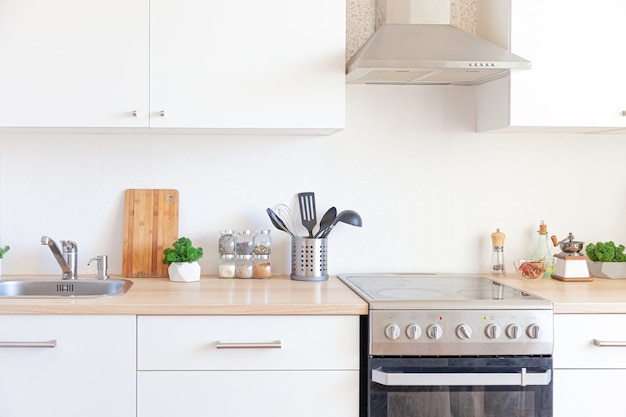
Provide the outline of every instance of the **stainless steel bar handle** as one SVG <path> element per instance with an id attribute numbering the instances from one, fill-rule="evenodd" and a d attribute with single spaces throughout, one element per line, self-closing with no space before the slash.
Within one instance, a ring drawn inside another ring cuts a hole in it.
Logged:
<path id="1" fill-rule="evenodd" d="M 55 348 L 57 344 L 57 340 L 51 340 L 49 341 L 26 341 L 22 342 L 18 341 L 0 341 L 0 348 Z"/>
<path id="2" fill-rule="evenodd" d="M 600 347 L 626 347 L 626 341 L 607 341 L 595 339 L 593 341 L 595 346 Z"/>
<path id="3" fill-rule="evenodd" d="M 276 340 L 271 342 L 226 342 L 216 341 L 216 349 L 282 349 L 282 344 L 280 340 Z"/>
<path id="4" fill-rule="evenodd" d="M 551 381 L 551 370 L 547 370 L 542 373 L 528 373 L 525 367 L 518 373 L 514 372 L 508 373 L 389 373 L 376 369 L 372 370 L 372 381 L 385 386 L 526 386 L 537 385 L 542 386 L 549 385 Z"/>

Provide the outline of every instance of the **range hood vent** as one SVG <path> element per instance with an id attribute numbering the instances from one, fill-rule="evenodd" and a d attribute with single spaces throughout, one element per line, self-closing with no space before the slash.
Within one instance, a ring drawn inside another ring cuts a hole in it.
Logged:
<path id="1" fill-rule="evenodd" d="M 380 27 L 347 64 L 346 81 L 353 84 L 362 84 L 475 85 L 484 83 L 510 74 L 511 70 L 521 70 L 530 69 L 530 62 L 496 45 L 468 33 L 449 24 L 431 23 L 449 20 L 449 7 L 448 14 L 434 19 L 430 17 L 423 19 L 429 23 L 418 23 L 411 10 L 420 8 L 415 3 L 430 3 L 434 0 L 386 0 L 387 17 Z M 408 16 L 398 18 L 397 10 L 404 10 Z M 390 10 L 394 12 L 396 17 L 390 17 Z M 403 19 L 410 23 L 396 23 Z"/>

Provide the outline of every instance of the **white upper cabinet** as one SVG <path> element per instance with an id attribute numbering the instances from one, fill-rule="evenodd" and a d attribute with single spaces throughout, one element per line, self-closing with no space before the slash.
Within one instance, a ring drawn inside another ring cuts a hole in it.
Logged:
<path id="1" fill-rule="evenodd" d="M 152 118 L 151 127 L 263 129 L 340 129 L 344 127 L 345 101 L 345 2 L 334 0 L 305 1 L 301 0 L 237 1 L 210 2 L 194 0 L 152 0 L 151 5 L 151 114 L 165 116 Z"/>
<path id="2" fill-rule="evenodd" d="M 298 133 L 329 134 L 345 126 L 345 3 L 333 0 L 303 1 L 271 0 L 265 1 L 211 2 L 196 0 L 115 0 L 104 2 L 69 0 L 50 2 L 39 0 L 6 0 L 0 6 L 0 55 L 3 61 L 0 72 L 0 127 L 134 127 L 202 129 L 206 131 L 237 133 Z"/>
<path id="3" fill-rule="evenodd" d="M 590 3 L 578 3 L 565 0 L 542 1 L 538 0 L 478 0 L 480 36 L 500 45 L 531 61 L 533 69 L 512 74 L 510 77 L 476 87 L 477 103 L 477 131 L 498 129 L 531 131 L 600 132 L 626 127 L 626 78 L 623 73 L 626 62 L 622 44 L 626 31 L 623 19 L 626 12 L 626 3 L 619 0 L 600 0 Z M 510 34 L 504 29 L 501 22 L 510 22 Z"/>
<path id="4" fill-rule="evenodd" d="M 148 0 L 113 0 L 101 1 L 67 0 L 54 1 L 40 0 L 2 0 L 0 6 L 0 127 L 121 127 L 148 126 L 146 121 L 132 116 L 133 111 L 147 110 L 149 97 L 149 4 Z"/>

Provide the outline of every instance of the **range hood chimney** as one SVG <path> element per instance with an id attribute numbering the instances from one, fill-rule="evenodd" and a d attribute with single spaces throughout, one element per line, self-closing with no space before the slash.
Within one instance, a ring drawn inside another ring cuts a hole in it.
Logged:
<path id="1" fill-rule="evenodd" d="M 512 70 L 530 69 L 530 62 L 500 47 L 455 27 L 450 24 L 450 0 L 377 0 L 377 11 L 383 23 L 347 64 L 346 81 L 351 84 L 462 85 L 476 85 L 509 75 Z"/>

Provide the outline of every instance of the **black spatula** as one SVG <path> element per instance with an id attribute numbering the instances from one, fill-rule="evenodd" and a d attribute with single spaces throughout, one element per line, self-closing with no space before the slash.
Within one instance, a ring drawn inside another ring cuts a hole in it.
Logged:
<path id="1" fill-rule="evenodd" d="M 315 196 L 313 192 L 305 192 L 301 193 L 298 193 L 298 197 L 301 219 L 303 226 L 308 230 L 310 239 L 313 237 L 313 229 L 317 223 L 315 201 Z"/>

